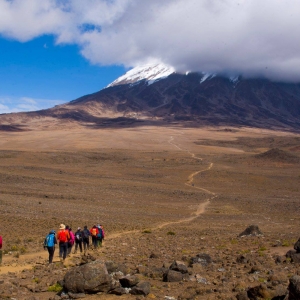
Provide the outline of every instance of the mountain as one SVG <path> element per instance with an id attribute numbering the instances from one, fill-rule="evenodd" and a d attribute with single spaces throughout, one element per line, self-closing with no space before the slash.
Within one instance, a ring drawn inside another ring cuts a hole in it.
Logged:
<path id="1" fill-rule="evenodd" d="M 66 104 L 45 110 L 23 114 L 23 118 L 36 118 L 47 117 L 62 120 L 76 121 L 89 126 L 99 127 L 116 125 L 121 126 L 128 126 L 153 123 L 181 123 L 189 126 L 212 125 L 237 126 L 248 126 L 262 128 L 296 130 L 300 130 L 300 83 L 293 83 L 273 82 L 267 79 L 255 78 L 249 79 L 238 76 L 230 77 L 218 74 L 196 73 L 188 73 L 184 74 L 176 73 L 174 69 L 160 64 L 156 64 L 132 69 L 103 89 L 95 93 L 81 97 Z"/>

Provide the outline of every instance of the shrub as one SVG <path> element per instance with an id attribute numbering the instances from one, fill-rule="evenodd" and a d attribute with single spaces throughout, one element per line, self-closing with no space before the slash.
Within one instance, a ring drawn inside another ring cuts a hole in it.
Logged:
<path id="1" fill-rule="evenodd" d="M 143 232 L 143 233 L 147 233 L 148 234 L 153 232 L 149 229 L 145 229 Z"/>
<path id="2" fill-rule="evenodd" d="M 172 231 L 170 231 L 166 233 L 168 234 L 166 235 L 175 235 L 176 233 Z"/>
<path id="3" fill-rule="evenodd" d="M 57 283 L 53 285 L 48 287 L 48 291 L 51 292 L 56 292 L 56 293 L 60 292 L 63 288 L 59 283 Z"/>

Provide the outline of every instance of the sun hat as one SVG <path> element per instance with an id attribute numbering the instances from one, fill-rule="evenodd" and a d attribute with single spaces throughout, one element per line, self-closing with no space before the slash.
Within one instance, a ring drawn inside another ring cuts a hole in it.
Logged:
<path id="1" fill-rule="evenodd" d="M 64 230 L 65 229 L 65 225 L 64 224 L 60 224 L 59 228 L 60 230 Z"/>
<path id="2" fill-rule="evenodd" d="M 80 228 L 79 226 L 77 230 L 81 230 L 81 226 Z"/>

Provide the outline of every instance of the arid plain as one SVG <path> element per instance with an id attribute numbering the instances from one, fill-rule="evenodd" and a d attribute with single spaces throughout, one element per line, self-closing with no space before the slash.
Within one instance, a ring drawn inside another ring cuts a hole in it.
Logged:
<path id="1" fill-rule="evenodd" d="M 289 277 L 298 271 L 293 264 L 275 264 L 275 257 L 286 253 L 300 236 L 300 190 L 300 134 L 288 132 L 263 129 L 222 127 L 190 128 L 173 125 L 160 127 L 148 126 L 115 129 L 111 128 L 92 129 L 72 123 L 62 126 L 44 128 L 32 126 L 28 131 L 17 132 L 1 131 L 0 139 L 0 233 L 3 237 L 5 254 L 0 272 L 4 279 L 8 272 L 17 278 L 20 271 L 46 259 L 42 246 L 43 239 L 50 229 L 57 230 L 60 223 L 68 224 L 74 229 L 99 222 L 104 225 L 106 233 L 105 245 L 95 256 L 125 264 L 130 272 L 134 272 L 142 266 L 148 269 L 138 272 L 151 281 L 151 293 L 149 297 L 161 299 L 167 296 L 183 299 L 234 299 L 238 292 L 268 281 L 270 270 L 279 277 L 282 285 L 287 287 Z M 177 260 L 188 260 L 199 253 L 208 253 L 214 261 L 214 268 L 193 270 L 208 280 L 204 285 L 198 282 L 164 283 L 152 270 Z M 239 267 L 235 260 L 242 254 L 248 254 L 258 266 L 258 273 L 250 272 L 252 265 Z M 239 238 L 239 234 L 252 224 L 258 225 L 264 236 Z M 116 296 L 88 296 L 91 299 L 136 299 L 132 295 Z M 38 293 L 38 299 L 49 299 L 50 292 Z M 77 260 L 75 256 L 67 260 L 70 267 Z M 151 259 L 151 253 L 157 258 Z"/>

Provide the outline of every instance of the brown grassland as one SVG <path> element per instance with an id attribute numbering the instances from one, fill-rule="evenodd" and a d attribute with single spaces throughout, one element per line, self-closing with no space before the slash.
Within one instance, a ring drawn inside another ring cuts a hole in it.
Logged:
<path id="1" fill-rule="evenodd" d="M 231 299 L 239 291 L 268 280 L 268 270 L 272 270 L 286 281 L 297 271 L 290 263 L 288 267 L 275 265 L 276 252 L 281 255 L 288 251 L 299 237 L 300 219 L 300 134 L 279 131 L 244 128 L 209 127 L 205 128 L 163 127 L 149 126 L 119 129 L 90 129 L 72 124 L 62 128 L 37 129 L 20 132 L 0 132 L 0 232 L 4 240 L 4 254 L 0 274 L 5 279 L 8 273 L 13 274 L 27 268 L 31 268 L 39 261 L 45 260 L 47 256 L 42 247 L 43 239 L 50 229 L 57 230 L 60 223 L 68 224 L 74 229 L 100 222 L 105 226 L 106 236 L 103 248 L 96 254 L 101 258 L 125 263 L 131 272 L 141 266 L 147 268 L 186 259 L 200 253 L 210 254 L 215 263 L 215 269 L 198 271 L 212 283 L 204 285 L 192 283 L 165 283 L 159 278 L 149 275 L 151 282 L 151 297 L 163 300 L 165 296 L 182 297 L 192 289 L 196 290 L 198 299 Z M 259 262 L 260 273 L 257 277 L 248 274 L 250 270 L 236 266 L 236 256 L 249 252 L 253 259 Z M 264 235 L 260 237 L 238 238 L 239 234 L 252 223 L 258 225 Z M 134 296 L 98 296 L 88 296 L 92 299 L 135 299 Z M 48 299 L 51 292 L 39 294 L 40 299 Z M 152 252 L 157 254 L 157 260 L 148 259 Z M 282 152 L 266 152 L 279 147 Z M 72 266 L 72 258 L 68 258 L 67 266 Z"/>

